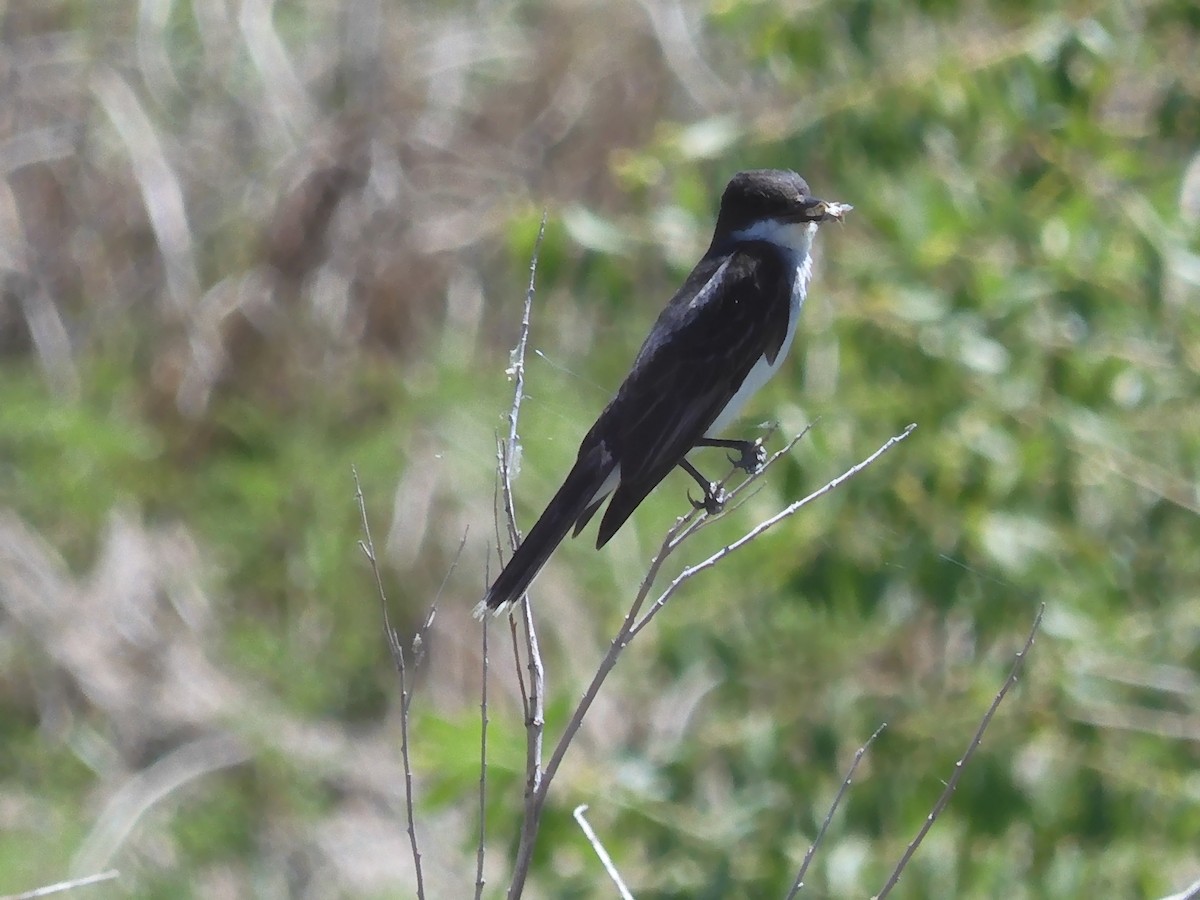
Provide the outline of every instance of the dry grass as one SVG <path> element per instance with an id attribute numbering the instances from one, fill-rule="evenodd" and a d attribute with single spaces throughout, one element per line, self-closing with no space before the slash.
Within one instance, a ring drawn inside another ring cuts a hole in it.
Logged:
<path id="1" fill-rule="evenodd" d="M 1022 15 L 983 2 L 919 17 L 903 6 L 857 4 L 857 19 L 831 4 L 720 4 L 709 10 L 666 0 L 386 4 L 379 0 L 16 0 L 0 7 L 0 399 L 13 410 L 24 378 L 51 387 L 26 403 L 20 442 L 0 432 L 0 704 L 10 762 L 0 781 L 0 891 L 121 866 L 123 890 L 167 896 L 363 896 L 410 884 L 395 698 L 369 585 L 324 560 L 359 562 L 349 465 L 328 447 L 380 432 L 359 461 L 400 621 L 436 590 L 468 522 L 488 522 L 492 440 L 526 259 L 543 205 L 551 207 L 540 327 L 556 335 L 555 371 L 604 402 L 574 358 L 639 337 L 648 316 L 624 324 L 605 303 L 647 272 L 649 310 L 672 286 L 661 260 L 686 265 L 703 241 L 713 190 L 732 167 L 801 157 L 862 210 L 806 315 L 805 391 L 778 408 L 788 431 L 833 407 L 780 491 L 799 497 L 817 464 L 829 472 L 926 402 L 904 466 L 725 581 L 718 579 L 613 677 L 560 780 L 595 798 L 590 821 L 643 896 L 682 896 L 714 882 L 717 855 L 736 847 L 726 884 L 794 870 L 847 762 L 886 708 L 900 713 L 865 763 L 878 793 L 849 794 L 846 838 L 824 844 L 842 875 L 814 872 L 810 884 L 859 890 L 930 806 L 912 785 L 938 779 L 980 710 L 1035 598 L 1049 601 L 1045 633 L 1030 670 L 1029 718 L 994 726 L 976 761 L 1023 820 L 993 844 L 951 815 L 912 891 L 953 882 L 937 865 L 1020 858 L 1029 868 L 975 888 L 994 896 L 1043 876 L 1049 896 L 1085 896 L 1089 877 L 1184 885 L 1195 876 L 1176 824 L 1187 819 L 1196 730 L 1194 563 L 1183 513 L 1195 510 L 1193 305 L 1197 162 L 1174 183 L 1193 150 L 1196 34 L 1181 27 L 1148 49 L 1168 2 Z M 468 545 L 455 589 L 471 599 L 440 615 L 417 689 L 417 784 L 429 896 L 459 896 L 473 871 L 474 797 L 454 797 L 458 758 L 440 751 L 476 740 L 459 717 L 477 698 L 478 636 L 467 624 L 489 551 Z M 627 587 L 648 543 L 633 524 L 589 572 L 566 564 L 545 572 L 539 610 L 555 687 L 570 693 L 590 676 L 605 640 L 583 586 Z M 534 409 L 545 470 L 578 434 L 578 392 Z M 496 797 L 520 777 L 520 730 L 493 724 Z M 1089 108 L 1022 106 L 1060 62 L 1062 89 L 1103 95 Z M 566 885 L 593 884 L 588 849 L 560 839 L 548 866 Z M 500 884 L 514 810 L 499 800 L 486 880 Z M 1097 848 L 1077 807 L 1112 825 L 1112 848 Z M 520 490 L 539 498 L 552 475 L 529 464 Z M 498 719 L 517 706 L 508 683 L 492 694 Z M 990 810 L 988 797 L 964 784 L 954 802 Z M 680 854 L 667 865 L 652 857 L 656 840 Z M 323 519 L 326 481 L 342 519 Z M 728 670 L 751 644 L 754 669 Z"/>
<path id="2" fill-rule="evenodd" d="M 319 382 L 363 353 L 415 367 L 444 328 L 453 328 L 466 355 L 492 344 L 495 321 L 480 300 L 503 261 L 495 254 L 517 209 L 562 202 L 609 210 L 625 202 L 611 174 L 612 154 L 646 143 L 661 117 L 686 105 L 647 10 L 636 5 L 562 4 L 397 9 L 373 0 L 281 6 L 263 0 L 103 4 L 25 0 L 4 7 L 0 128 L 0 265 L 4 270 L 0 349 L 10 361 L 32 360 L 63 398 L 83 396 L 91 359 L 115 353 L 133 364 L 137 406 L 179 436 L 185 458 L 202 454 L 215 397 L 223 394 L 282 411 L 295 407 Z M 367 730 L 289 714 L 269 690 L 222 664 L 223 599 L 211 596 L 213 562 L 183 523 L 153 525 L 131 507 L 113 510 L 89 568 L 77 576 L 49 541 L 10 510 L 0 526 L 0 590 L 7 647 L 30 641 L 39 681 L 8 680 L 10 700 L 29 692 L 46 741 L 70 740 L 95 777 L 84 821 L 95 821 L 72 854 L 71 871 L 89 873 L 120 859 L 167 867 L 174 845 L 153 836 L 207 777 L 240 768 L 275 755 L 337 790 L 338 799 L 302 825 L 284 811 L 265 817 L 258 840 L 271 892 L 283 892 L 283 872 L 309 896 L 379 891 L 411 877 L 402 846 L 402 783 L 392 720 Z M 448 896 L 467 822 L 453 811 L 422 814 L 422 828 L 434 838 L 427 863 L 432 896 Z M 431 679 L 434 704 L 465 678 L 474 650 L 446 641 Z M 222 896 L 249 874 L 222 866 L 195 873 L 199 894 Z M 40 805 L 18 806 L 6 826 L 29 830 Z M 401 559 L 425 540 L 409 528 Z M 673 54 L 687 66 L 687 47 Z"/>

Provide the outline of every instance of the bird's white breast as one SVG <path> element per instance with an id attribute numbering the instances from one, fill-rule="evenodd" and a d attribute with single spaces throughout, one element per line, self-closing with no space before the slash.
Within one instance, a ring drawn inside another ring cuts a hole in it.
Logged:
<path id="1" fill-rule="evenodd" d="M 773 362 L 769 362 L 765 354 L 756 362 L 737 391 L 707 431 L 705 437 L 714 437 L 734 420 L 750 397 L 762 387 L 782 365 L 793 341 L 811 272 L 810 250 L 817 227 L 816 223 L 784 223 L 768 219 L 735 234 L 737 240 L 757 240 L 772 243 L 786 253 L 795 270 L 789 307 L 789 318 L 784 340 Z"/>

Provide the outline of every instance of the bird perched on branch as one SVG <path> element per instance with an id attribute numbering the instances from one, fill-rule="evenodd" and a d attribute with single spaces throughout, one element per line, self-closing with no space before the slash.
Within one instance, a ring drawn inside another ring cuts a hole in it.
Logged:
<path id="1" fill-rule="evenodd" d="M 792 343 L 811 272 L 811 246 L 820 222 L 843 219 L 851 205 L 813 198 L 805 181 L 792 170 L 755 170 L 736 173 L 724 190 L 711 245 L 657 319 L 634 361 L 632 369 L 581 443 L 575 463 L 564 482 L 476 608 L 475 617 L 502 612 L 519 600 L 568 531 L 578 534 L 611 495 L 598 529 L 596 547 L 603 547 L 650 492 L 676 465 L 684 469 L 701 487 L 704 498 L 692 504 L 714 514 L 725 500 L 719 486 L 705 479 L 685 456 L 696 447 L 716 446 L 736 451 L 735 465 L 754 472 L 766 461 L 762 443 L 718 438 L 748 400 L 780 367 Z"/>

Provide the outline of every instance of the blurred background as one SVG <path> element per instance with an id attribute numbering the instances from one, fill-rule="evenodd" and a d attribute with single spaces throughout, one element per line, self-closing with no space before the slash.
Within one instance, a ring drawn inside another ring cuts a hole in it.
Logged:
<path id="1" fill-rule="evenodd" d="M 797 168 L 819 195 L 856 206 L 843 226 L 826 228 L 795 352 L 737 429 L 778 420 L 783 436 L 818 422 L 750 502 L 712 526 L 677 561 L 694 561 L 823 483 L 914 421 L 915 435 L 855 480 L 690 584 L 626 654 L 567 760 L 534 863 L 530 897 L 611 897 L 612 890 L 569 814 L 580 802 L 639 898 L 783 897 L 858 747 L 885 720 L 800 896 L 864 897 L 878 890 L 939 794 L 1044 602 L 1045 620 L 1027 667 L 895 897 L 1163 897 L 1200 876 L 1200 9 L 1190 0 L 997 0 L 400 2 L 376 0 L 11 0 L 0 7 L 0 894 L 114 867 L 122 876 L 87 897 L 380 897 L 410 894 L 396 684 L 361 538 L 351 467 L 360 474 L 394 617 L 407 645 L 446 581 L 416 672 L 412 747 L 429 897 L 469 897 L 475 877 L 481 631 L 468 615 L 495 564 L 495 447 L 513 391 L 507 376 L 541 212 L 547 210 L 522 417 L 518 513 L 527 528 L 550 496 L 660 308 L 707 244 L 720 190 L 733 171 L 760 165 Z M 686 507 L 687 476 L 673 474 L 602 553 L 590 532 L 558 552 L 534 592 L 548 672 L 551 740 L 598 662 L 664 530 Z M 506 628 L 492 629 L 487 880 L 497 897 L 509 870 L 520 808 L 524 737 Z"/>

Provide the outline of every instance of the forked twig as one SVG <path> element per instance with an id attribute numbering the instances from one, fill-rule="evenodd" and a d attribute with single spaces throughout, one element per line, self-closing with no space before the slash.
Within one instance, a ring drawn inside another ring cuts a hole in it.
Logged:
<path id="1" fill-rule="evenodd" d="M 783 519 L 861 471 L 909 435 L 916 426 L 910 425 L 904 432 L 891 438 L 870 456 L 810 495 L 755 528 L 702 563 L 684 570 L 673 582 L 642 620 L 638 617 L 662 565 L 669 556 L 697 526 L 691 515 L 680 518 L 669 531 L 650 565 L 636 596 L 624 618 L 622 624 L 553 750 L 542 777 L 534 812 L 539 818 L 551 783 L 586 715 L 623 651 L 650 619 L 685 581 L 747 543 Z M 765 467 L 746 481 L 759 477 L 766 471 Z M 777 454 L 770 462 L 779 459 Z"/>
<path id="2" fill-rule="evenodd" d="M 869 456 L 823 486 L 760 523 L 742 536 L 714 553 L 706 559 L 685 569 L 674 579 L 654 602 L 643 618 L 632 629 L 629 635 L 633 636 L 641 631 L 681 586 L 700 572 L 712 567 L 727 556 L 754 540 L 807 505 L 832 491 L 861 472 L 911 434 L 917 426 L 911 423 L 903 432 L 892 437 Z M 684 533 L 680 540 L 688 535 Z"/>
<path id="3" fill-rule="evenodd" d="M 408 821 L 408 841 L 413 854 L 413 867 L 416 874 L 416 896 L 421 900 L 425 900 L 425 875 L 421 868 L 421 849 L 416 834 L 416 817 L 413 810 L 413 762 L 408 750 L 408 716 L 410 704 L 408 685 L 408 667 L 404 661 L 404 652 L 388 611 L 388 597 L 383 586 L 383 578 L 371 533 L 371 522 L 367 515 L 367 503 L 362 491 L 358 467 L 352 466 L 350 470 L 354 475 L 354 499 L 358 501 L 364 539 L 358 542 L 370 563 L 383 613 L 384 634 L 388 637 L 388 649 L 400 680 L 400 754 L 404 769 L 404 813 Z M 431 622 L 438 603 L 435 598 L 426 622 Z M 462 554 L 462 549 L 467 543 L 467 535 L 463 534 L 462 544 L 458 545 L 458 553 Z M 449 567 L 451 572 L 458 563 L 456 556 L 454 564 Z"/>
<path id="4" fill-rule="evenodd" d="M 642 618 L 638 618 L 665 560 L 691 535 L 708 524 L 709 517 L 692 512 L 680 518 L 667 533 L 646 574 L 620 628 L 543 769 L 542 746 L 544 735 L 544 674 L 528 595 L 522 596 L 521 619 L 524 629 L 528 686 L 521 678 L 520 654 L 514 615 L 509 614 L 525 713 L 527 744 L 525 806 L 516 859 L 507 895 L 510 900 L 520 897 L 526 881 L 549 787 L 597 694 L 615 665 L 622 651 L 683 583 L 866 468 L 911 433 L 916 425 L 910 425 L 902 434 L 896 435 L 870 456 L 817 491 L 790 506 L 700 564 L 685 569 L 669 586 Z M 508 415 L 509 432 L 507 442 L 497 441 L 501 503 L 513 548 L 519 543 L 512 486 L 512 469 L 519 450 L 517 424 L 524 388 L 525 358 L 538 257 L 545 228 L 545 214 L 530 263 L 530 277 L 518 343 L 514 349 L 509 372 L 515 382 L 513 402 Z M 737 486 L 730 496 L 738 495 L 760 477 L 807 432 L 807 428 L 760 469 Z"/>
<path id="5" fill-rule="evenodd" d="M 993 699 L 964 754 L 956 763 L 953 773 L 915 837 L 909 845 L 880 892 L 873 899 L 883 900 L 899 881 L 903 871 L 956 789 L 967 764 L 980 744 L 985 731 L 1006 694 L 1017 681 L 1026 658 L 1033 644 L 1045 610 L 1044 602 L 1039 608 L 1028 636 L 1021 650 L 1016 654 L 1013 665 L 1007 678 Z"/>

